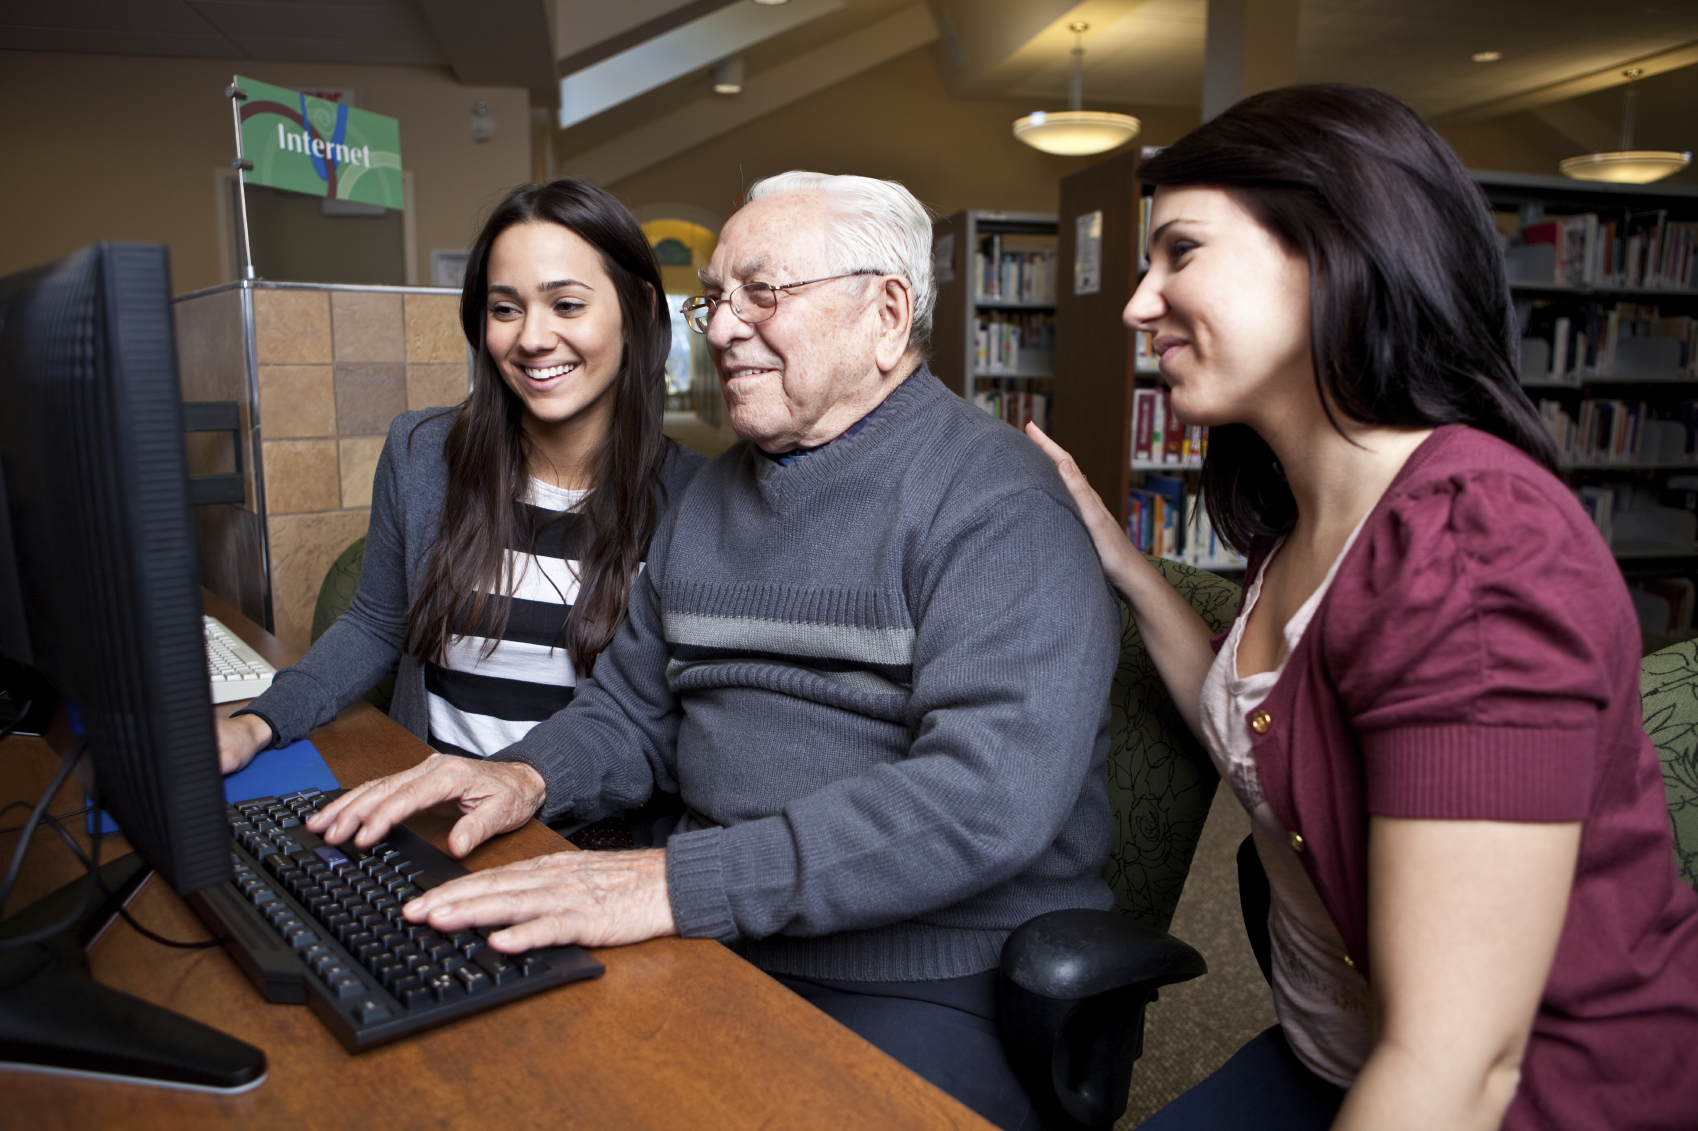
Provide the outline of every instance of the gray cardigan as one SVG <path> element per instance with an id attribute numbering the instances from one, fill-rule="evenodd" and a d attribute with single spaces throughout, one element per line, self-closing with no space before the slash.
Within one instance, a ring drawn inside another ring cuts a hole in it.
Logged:
<path id="1" fill-rule="evenodd" d="M 403 413 L 393 420 L 374 477 L 371 514 L 358 592 L 346 613 L 337 619 L 297 665 L 277 673 L 272 687 L 245 710 L 263 717 L 277 734 L 277 745 L 288 745 L 324 724 L 379 681 L 400 660 L 391 717 L 423 740 L 428 734 L 428 708 L 422 665 L 415 657 L 401 654 L 408 610 L 418 590 L 426 553 L 436 544 L 447 487 L 447 469 L 442 448 L 458 410 L 429 409 Z M 664 466 L 663 478 L 668 500 L 675 500 L 705 461 L 695 452 L 676 447 Z"/>
<path id="2" fill-rule="evenodd" d="M 532 764 L 548 783 L 545 814 L 592 818 L 643 802 L 656 786 L 680 791 L 688 812 L 667 845 L 669 897 L 680 933 L 722 940 L 767 971 L 846 980 L 904 981 L 960 977 L 993 968 L 1009 930 L 1048 909 L 1111 906 L 1101 875 L 1112 833 L 1105 772 L 1110 683 L 1119 651 L 1119 614 L 1087 532 L 1051 462 L 1020 433 L 961 400 L 923 370 L 891 394 L 863 429 L 785 468 L 743 442 L 711 462 L 687 487 L 657 531 L 622 628 L 567 707 L 495 757 Z"/>

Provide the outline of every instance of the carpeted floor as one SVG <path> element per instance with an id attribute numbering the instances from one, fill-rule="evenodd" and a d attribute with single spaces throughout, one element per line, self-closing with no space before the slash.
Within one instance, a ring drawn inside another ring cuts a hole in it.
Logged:
<path id="1" fill-rule="evenodd" d="M 1275 1023 L 1271 993 L 1257 966 L 1244 931 L 1237 892 L 1236 850 L 1249 831 L 1249 817 L 1223 784 L 1216 795 L 1169 933 L 1196 947 L 1208 961 L 1209 973 L 1193 981 L 1168 987 L 1147 1011 L 1143 1055 L 1135 1065 L 1127 1113 L 1116 1125 L 1116 1131 L 1128 1131 L 1223 1064 L 1244 1042 Z"/>

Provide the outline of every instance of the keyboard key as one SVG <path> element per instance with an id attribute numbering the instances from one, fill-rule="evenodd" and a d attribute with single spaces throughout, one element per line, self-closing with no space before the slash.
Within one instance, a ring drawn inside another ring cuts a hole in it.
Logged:
<path id="1" fill-rule="evenodd" d="M 518 970 L 507 957 L 487 947 L 475 953 L 473 962 L 487 972 L 494 984 L 504 985 L 516 980 L 520 977 Z"/>
<path id="2" fill-rule="evenodd" d="M 539 956 L 533 953 L 527 953 L 517 957 L 516 962 L 522 974 L 528 977 L 547 971 L 550 966 Z"/>
<path id="3" fill-rule="evenodd" d="M 329 983 L 331 989 L 338 999 L 345 1001 L 358 997 L 365 993 L 365 989 L 362 983 L 350 972 L 345 972 L 332 978 Z"/>
<path id="4" fill-rule="evenodd" d="M 420 984 L 408 986 L 401 991 L 399 998 L 409 1010 L 430 1006 L 436 1000 L 430 985 Z"/>
<path id="5" fill-rule="evenodd" d="M 451 974 L 443 973 L 429 980 L 429 987 L 437 1001 L 447 1001 L 455 999 L 465 993 L 462 984 Z"/>
<path id="6" fill-rule="evenodd" d="M 455 970 L 454 974 L 468 993 L 475 993 L 488 988 L 493 984 L 488 974 L 476 966 L 467 965 Z"/>
<path id="7" fill-rule="evenodd" d="M 369 1000 L 362 1003 L 355 1010 L 355 1022 L 364 1026 L 392 1018 L 392 1013 L 388 1007 L 375 1000 Z"/>

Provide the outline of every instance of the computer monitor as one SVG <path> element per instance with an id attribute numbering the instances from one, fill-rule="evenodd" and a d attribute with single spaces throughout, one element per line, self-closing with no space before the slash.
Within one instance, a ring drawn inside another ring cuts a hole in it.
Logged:
<path id="1" fill-rule="evenodd" d="M 72 731 L 85 742 L 98 796 L 141 858 L 182 894 L 229 879 L 233 873 L 210 701 L 166 255 L 162 246 L 113 241 L 0 281 L 0 655 L 43 679 L 63 699 Z M 66 937 L 17 946 L 21 931 L 0 922 L 0 1060 L 66 1071 L 132 1076 L 224 1090 L 250 1086 L 264 1076 L 263 1054 L 210 1029 L 132 999 L 126 1008 L 102 1009 L 94 982 L 77 982 L 80 951 L 66 959 Z M 77 1002 L 77 1017 L 42 1015 L 43 993 L 65 995 Z M 162 1027 L 188 1044 L 161 1050 Z M 138 1033 L 116 1032 L 133 1013 Z"/>

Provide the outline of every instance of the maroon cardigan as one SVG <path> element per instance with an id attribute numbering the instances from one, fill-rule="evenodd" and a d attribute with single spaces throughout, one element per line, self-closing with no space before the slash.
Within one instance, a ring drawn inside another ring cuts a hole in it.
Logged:
<path id="1" fill-rule="evenodd" d="M 1271 693 L 1249 717 L 1260 783 L 1359 970 L 1372 979 L 1366 920 L 1368 817 L 1584 823 L 1573 889 L 1555 961 L 1543 994 L 1506 1128 L 1698 1128 L 1698 895 L 1677 877 L 1659 760 L 1640 720 L 1638 625 L 1618 567 L 1586 515 L 1564 485 L 1514 446 L 1468 427 L 1441 427 L 1418 448 L 1374 508 Z M 1252 580 L 1268 547 L 1249 562 Z"/>

